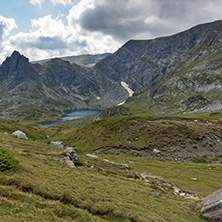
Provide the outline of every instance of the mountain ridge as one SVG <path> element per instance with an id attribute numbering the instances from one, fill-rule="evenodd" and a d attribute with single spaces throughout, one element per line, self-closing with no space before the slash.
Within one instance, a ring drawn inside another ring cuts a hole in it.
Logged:
<path id="1" fill-rule="evenodd" d="M 113 54 L 109 54 L 100 60 L 91 68 L 66 61 L 59 58 L 51 59 L 41 64 L 36 63 L 34 64 L 30 63 L 28 59 L 16 52 L 4 61 L 0 69 L 0 85 L 1 89 L 10 89 L 0 91 L 0 97 L 7 101 L 5 106 L 1 106 L 2 110 L 6 110 L 5 107 L 8 106 L 7 113 L 11 113 L 21 104 L 28 103 L 45 110 L 44 112 L 55 112 L 60 113 L 64 110 L 83 108 L 97 108 L 104 109 L 124 102 L 129 96 L 128 91 L 120 84 L 123 82 L 127 84 L 131 90 L 135 91 L 135 96 L 130 99 L 124 106 L 131 106 L 131 111 L 137 113 L 139 108 L 141 112 L 155 114 L 170 114 L 191 112 L 213 104 L 215 101 L 220 100 L 216 94 L 221 92 L 220 64 L 222 43 L 222 21 L 215 21 L 215 22 L 198 25 L 188 30 L 169 36 L 148 40 L 129 40 Z M 217 90 L 211 98 L 207 95 L 210 90 Z M 25 91 L 27 96 L 24 99 L 21 91 Z M 12 95 L 17 98 L 12 100 Z M 210 71 L 209 64 L 212 66 Z"/>

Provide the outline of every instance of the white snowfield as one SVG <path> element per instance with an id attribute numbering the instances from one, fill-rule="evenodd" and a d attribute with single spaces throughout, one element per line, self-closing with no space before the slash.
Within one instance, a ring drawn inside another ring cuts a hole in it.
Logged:
<path id="1" fill-rule="evenodd" d="M 128 84 L 123 81 L 121 81 L 121 85 L 126 89 L 129 95 L 129 97 L 132 97 L 134 93 L 134 91 L 130 89 Z M 118 104 L 117 106 L 123 105 L 126 101 L 122 101 L 124 102 Z"/>

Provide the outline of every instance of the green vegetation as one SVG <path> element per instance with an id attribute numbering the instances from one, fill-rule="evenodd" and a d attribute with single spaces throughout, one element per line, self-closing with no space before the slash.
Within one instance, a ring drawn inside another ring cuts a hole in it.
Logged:
<path id="1" fill-rule="evenodd" d="M 218 146 L 212 145 L 213 141 L 202 141 L 206 133 L 211 137 L 221 136 L 220 124 L 209 124 L 200 121 L 196 122 L 179 118 L 171 118 L 140 115 L 142 116 L 118 116 L 97 121 L 80 128 L 60 127 L 45 129 L 0 121 L 0 140 L 3 153 L 0 157 L 9 162 L 14 163 L 14 167 L 9 167 L 0 173 L 0 221 L 109 221 L 175 221 L 188 222 L 206 221 L 200 216 L 201 200 L 187 199 L 174 194 L 173 186 L 201 198 L 220 188 L 222 181 L 221 177 L 222 167 L 218 151 L 216 164 L 203 163 L 207 158 L 201 156 L 194 158 L 192 153 L 199 149 L 202 142 L 206 143 L 204 147 L 214 153 Z M 50 141 L 61 140 L 67 146 L 73 146 L 81 160 L 76 168 L 69 168 L 64 160 L 63 150 L 49 145 Z M 18 129 L 24 131 L 30 137 L 28 141 L 18 139 L 9 134 Z M 187 151 L 192 158 L 182 161 L 173 160 L 181 152 Z M 158 178 L 148 178 L 150 181 L 144 181 L 140 175 L 143 172 L 149 172 Z M 95 151 L 99 147 L 103 151 L 94 158 L 85 155 Z M 151 153 L 154 147 L 162 151 L 158 157 Z M 215 117 L 221 114 L 215 113 L 208 116 Z M 137 158 L 143 155 L 147 154 L 146 158 Z M 111 147 L 116 152 L 109 152 Z M 50 135 L 50 139 L 46 139 L 46 135 Z M 194 182 L 191 178 L 198 178 Z M 127 164 L 129 168 L 122 165 Z"/>
<path id="2" fill-rule="evenodd" d="M 221 165 L 213 165 L 210 171 L 206 165 L 202 164 L 195 165 L 190 163 L 164 162 L 158 162 L 132 158 L 118 157 L 110 155 L 105 157 L 111 161 L 115 161 L 116 163 L 107 162 L 103 160 L 104 156 L 94 159 L 81 154 L 80 159 L 85 163 L 83 166 L 71 169 L 62 162 L 62 149 L 55 148 L 41 142 L 27 141 L 21 141 L 10 136 L 1 134 L 1 144 L 5 146 L 19 161 L 21 166 L 17 171 L 5 171 L 0 174 L 0 221 L 20 221 L 24 220 L 33 221 L 144 221 L 150 220 L 155 221 L 204 221 L 199 215 L 197 208 L 200 208 L 200 201 L 186 199 L 176 196 L 171 188 L 158 188 L 156 179 L 150 179 L 148 183 L 143 181 L 142 178 L 134 179 L 128 176 L 128 169 L 121 166 L 121 164 L 126 163 L 139 172 L 150 172 L 154 175 L 158 175 L 166 179 L 171 183 L 177 186 L 182 185 L 185 190 L 199 195 L 205 195 L 220 187 L 222 181 L 218 178 L 222 171 Z M 156 189 L 162 195 L 159 197 L 151 193 Z M 198 182 L 190 180 L 190 176 L 198 178 Z M 203 182 L 205 186 L 200 190 L 199 186 Z M 213 179 L 210 183 L 206 183 L 207 178 Z M 179 174 L 187 168 L 186 173 Z"/>
<path id="3" fill-rule="evenodd" d="M 0 149 L 0 172 L 11 169 L 14 169 L 18 167 L 18 161 L 11 156 L 7 151 L 1 148 Z"/>
<path id="4" fill-rule="evenodd" d="M 194 157 L 202 158 L 209 162 L 218 162 L 222 161 L 222 154 L 218 140 L 221 136 L 222 131 L 219 124 L 200 121 L 191 118 L 189 119 L 174 117 L 169 118 L 156 116 L 148 116 L 143 115 L 139 116 L 123 116 L 113 117 L 94 122 L 81 128 L 71 128 L 61 130 L 60 134 L 54 138 L 49 139 L 49 141 L 54 140 L 62 141 L 69 146 L 73 146 L 77 151 L 80 149 L 84 152 L 108 153 L 118 155 L 144 157 L 149 159 L 168 160 L 174 160 L 179 158 L 184 161 L 192 161 Z M 152 153 L 153 149 L 157 149 L 161 151 L 161 155 L 155 155 Z"/>

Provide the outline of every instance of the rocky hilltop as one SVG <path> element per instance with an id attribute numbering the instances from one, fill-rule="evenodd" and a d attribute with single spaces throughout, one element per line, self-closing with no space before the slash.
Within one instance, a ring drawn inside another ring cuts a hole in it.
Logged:
<path id="1" fill-rule="evenodd" d="M 70 60 L 66 61 L 63 59 L 52 59 L 42 63 L 30 63 L 28 59 L 16 52 L 4 61 L 0 69 L 0 93 L 2 117 L 8 117 L 18 116 L 25 112 L 29 113 L 27 119 L 40 119 L 44 113 L 53 115 L 58 114 L 65 110 L 79 108 L 105 108 L 118 105 L 124 102 L 129 96 L 129 90 L 135 92 L 134 97 L 129 100 L 126 104 L 132 108 L 135 112 L 147 112 L 157 114 L 191 113 L 196 112 L 214 111 L 222 108 L 221 102 L 221 87 L 222 82 L 221 67 L 222 55 L 221 51 L 222 43 L 222 21 L 215 22 L 199 25 L 181 33 L 166 37 L 159 38 L 151 40 L 130 40 L 125 44 L 116 52 L 96 59 L 97 64 L 89 68 L 83 64 L 79 65 Z M 32 112 L 27 110 L 31 108 Z"/>
<path id="2" fill-rule="evenodd" d="M 81 66 L 90 67 L 94 66 L 94 65 L 102 59 L 111 54 L 109 53 L 106 53 L 102 54 L 98 54 L 92 55 L 88 54 L 84 55 L 74 56 L 60 57 L 62 60 L 70 62 L 71 64 L 75 64 L 74 63 Z M 37 63 L 42 64 L 52 59 L 44 59 L 46 60 L 33 61 L 30 63 L 35 64 Z"/>

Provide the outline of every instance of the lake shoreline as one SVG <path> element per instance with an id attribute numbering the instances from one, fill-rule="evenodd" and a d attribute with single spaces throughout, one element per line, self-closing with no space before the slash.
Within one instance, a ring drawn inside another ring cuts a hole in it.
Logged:
<path id="1" fill-rule="evenodd" d="M 72 110 L 69 112 L 64 113 L 62 116 L 54 120 L 48 120 L 41 122 L 37 123 L 37 126 L 44 128 L 56 126 L 58 126 L 57 123 L 62 122 L 63 122 L 76 119 L 85 118 L 83 117 L 94 115 L 103 111 L 104 110 L 96 109 L 79 109 L 77 110 Z"/>

